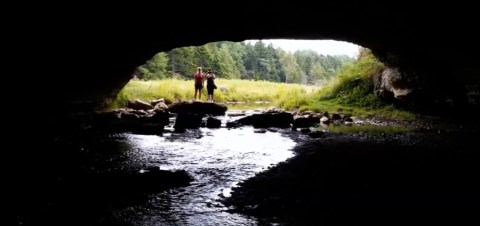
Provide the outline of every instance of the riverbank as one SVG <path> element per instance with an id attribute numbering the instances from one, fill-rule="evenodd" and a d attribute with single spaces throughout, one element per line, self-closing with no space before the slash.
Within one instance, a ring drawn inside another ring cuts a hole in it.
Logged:
<path id="1" fill-rule="evenodd" d="M 379 223 L 384 225 L 412 223 L 452 223 L 477 221 L 475 212 L 480 200 L 480 188 L 476 180 L 480 167 L 477 163 L 480 159 L 480 155 L 475 149 L 478 132 L 467 132 L 459 130 L 434 130 L 421 133 L 383 134 L 327 134 L 324 138 L 304 141 L 294 149 L 296 156 L 247 180 L 234 189 L 231 197 L 225 199 L 224 203 L 230 207 L 229 211 L 258 217 L 260 222 L 276 222 L 282 225 L 350 225 Z"/>

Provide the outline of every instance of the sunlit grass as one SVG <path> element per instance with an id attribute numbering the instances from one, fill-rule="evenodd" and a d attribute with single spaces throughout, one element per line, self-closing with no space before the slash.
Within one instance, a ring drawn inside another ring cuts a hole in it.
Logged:
<path id="1" fill-rule="evenodd" d="M 318 87 L 295 84 L 276 83 L 264 81 L 234 80 L 217 79 L 216 82 L 218 89 L 215 90 L 214 97 L 215 102 L 226 104 L 235 109 L 249 109 L 261 107 L 275 107 L 287 109 L 292 109 L 296 106 L 300 106 L 306 104 L 308 99 L 310 99 L 313 92 L 319 89 Z M 140 99 L 146 101 L 162 98 L 169 102 L 180 101 L 186 101 L 194 99 L 194 86 L 193 81 L 189 81 L 174 79 L 167 79 L 165 80 L 147 81 L 131 80 L 121 91 L 112 104 L 112 107 L 124 107 L 128 99 Z M 202 95 L 202 100 L 205 101 L 207 96 L 206 89 L 204 89 Z M 230 105 L 230 102 L 236 102 L 241 104 Z"/>
<path id="2" fill-rule="evenodd" d="M 332 125 L 328 126 L 328 131 L 332 132 L 333 133 L 339 133 L 343 134 L 348 133 L 358 133 L 379 134 L 389 134 L 404 133 L 413 131 L 413 129 L 411 128 L 406 127 L 402 126 L 382 126 L 376 125 L 367 124 L 363 125 Z M 324 128 L 319 126 L 319 130 L 324 130 Z"/>
<path id="3" fill-rule="evenodd" d="M 413 113 L 395 108 L 393 105 L 389 105 L 379 99 L 373 92 L 374 85 L 371 77 L 385 69 L 385 66 L 380 62 L 370 53 L 365 55 L 360 59 L 351 63 L 345 64 L 333 80 L 326 84 L 318 91 L 312 94 L 312 98 L 308 100 L 308 103 L 302 106 L 299 110 L 311 110 L 317 112 L 333 112 L 365 118 L 388 119 L 406 120 L 408 121 L 417 119 L 418 115 Z"/>
<path id="4" fill-rule="evenodd" d="M 359 81 L 348 73 L 344 73 L 343 78 L 332 82 L 323 87 L 317 86 L 309 86 L 297 84 L 289 84 L 264 81 L 237 80 L 217 79 L 216 83 L 218 87 L 215 91 L 214 98 L 215 102 L 225 104 L 230 109 L 242 110 L 261 109 L 266 109 L 274 107 L 292 111 L 297 105 L 301 110 L 310 110 L 318 112 L 338 113 L 362 118 L 391 119 L 412 121 L 419 117 L 413 113 L 397 109 L 391 105 L 382 104 L 373 94 L 367 92 L 364 81 Z M 163 98 L 168 102 L 192 100 L 194 95 L 194 85 L 192 81 L 173 79 L 146 81 L 132 80 L 123 88 L 111 105 L 112 108 L 125 107 L 128 99 L 140 99 L 146 101 Z M 352 81 L 362 87 L 362 92 L 355 93 L 358 86 L 352 86 Z M 206 88 L 202 94 L 202 100 L 206 102 Z"/>
<path id="5" fill-rule="evenodd" d="M 308 100 L 307 104 L 300 107 L 300 110 L 310 110 L 316 112 L 323 112 L 338 113 L 346 115 L 352 115 L 357 117 L 366 118 L 387 119 L 392 119 L 405 120 L 409 121 L 417 119 L 419 115 L 414 113 L 395 108 L 391 105 L 382 106 L 378 107 L 365 107 L 351 106 L 343 104 L 339 104 L 336 99 L 328 100 L 319 100 L 314 98 L 309 100 Z"/>

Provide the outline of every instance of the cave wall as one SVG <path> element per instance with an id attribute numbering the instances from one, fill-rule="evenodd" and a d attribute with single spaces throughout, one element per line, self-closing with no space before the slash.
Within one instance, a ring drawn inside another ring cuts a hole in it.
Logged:
<path id="1" fill-rule="evenodd" d="M 423 6 L 403 1 L 391 1 L 388 5 L 375 2 L 333 1 L 319 1 L 315 3 L 301 0 L 291 2 L 261 1 L 234 1 L 226 4 L 209 1 L 194 3 L 176 0 L 169 5 L 134 5 L 123 3 L 102 6 L 84 5 L 55 6 L 62 10 L 45 7 L 43 11 L 32 8 L 25 11 L 29 16 L 24 22 L 14 26 L 14 33 L 22 38 L 13 58 L 21 68 L 13 78 L 17 82 L 29 81 L 21 89 L 27 89 L 31 98 L 29 106 L 40 108 L 47 115 L 56 115 L 74 111 L 89 111 L 100 108 L 120 90 L 130 79 L 135 68 L 160 51 L 168 51 L 176 47 L 199 45 L 215 41 L 242 41 L 248 39 L 267 39 L 278 38 L 301 39 L 332 39 L 352 42 L 369 48 L 388 66 L 398 68 L 406 76 L 415 77 L 421 87 L 434 90 L 431 95 L 441 95 L 447 87 L 455 84 L 475 86 L 480 81 L 480 75 L 475 66 L 480 59 L 477 29 L 476 8 L 471 5 L 455 3 L 437 3 Z"/>

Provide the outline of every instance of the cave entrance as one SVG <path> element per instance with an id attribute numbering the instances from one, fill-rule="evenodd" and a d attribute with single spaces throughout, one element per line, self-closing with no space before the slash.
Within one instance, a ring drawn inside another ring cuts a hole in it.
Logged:
<path id="1" fill-rule="evenodd" d="M 241 42 L 214 42 L 199 46 L 188 46 L 157 53 L 150 59 L 138 67 L 133 74 L 133 78 L 119 94 L 114 103 L 114 107 L 125 107 L 128 99 L 139 99 L 149 101 L 162 98 L 169 103 L 180 101 L 188 101 L 194 99 L 193 76 L 200 66 L 207 74 L 207 68 L 211 68 L 216 77 L 218 88 L 215 92 L 214 101 L 218 103 L 230 104 L 232 108 L 249 105 L 243 108 L 253 107 L 261 103 L 266 107 L 285 107 L 279 102 L 285 102 L 288 98 L 293 105 L 299 105 L 295 97 L 318 90 L 321 86 L 333 80 L 344 64 L 355 61 L 359 53 L 360 46 L 351 43 L 332 40 L 300 40 L 272 39 L 270 40 L 248 40 Z M 207 92 L 207 87 L 204 87 L 201 101 L 206 101 L 208 97 Z"/>

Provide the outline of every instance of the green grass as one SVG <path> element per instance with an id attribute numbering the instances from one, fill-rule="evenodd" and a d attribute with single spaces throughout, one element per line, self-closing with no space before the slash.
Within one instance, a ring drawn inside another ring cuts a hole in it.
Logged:
<path id="1" fill-rule="evenodd" d="M 389 119 L 408 121 L 416 120 L 419 116 L 413 113 L 398 109 L 391 105 L 386 104 L 373 94 L 373 83 L 372 76 L 381 72 L 385 67 L 382 63 L 377 60 L 371 53 L 364 55 L 362 58 L 354 62 L 344 65 L 336 76 L 336 78 L 312 95 L 307 104 L 302 106 L 299 110 L 310 110 L 318 112 L 334 112 L 366 118 Z"/>
<path id="2" fill-rule="evenodd" d="M 354 106 L 343 104 L 338 103 L 336 99 L 326 100 L 310 99 L 306 105 L 300 107 L 300 110 L 311 110 L 317 112 L 324 112 L 337 113 L 364 118 L 388 119 L 394 120 L 411 121 L 415 120 L 420 116 L 414 113 L 398 109 L 391 105 L 387 105 L 379 107 L 364 107 Z"/>
<path id="3" fill-rule="evenodd" d="M 311 96 L 319 88 L 317 87 L 294 84 L 277 83 L 264 81 L 234 80 L 217 79 L 216 82 L 218 89 L 215 90 L 214 99 L 216 103 L 241 102 L 245 104 L 228 105 L 232 109 L 251 109 L 261 107 L 277 107 L 287 109 L 292 109 L 296 106 L 304 105 Z M 122 89 L 110 107 L 116 108 L 121 107 L 125 107 L 128 99 L 140 99 L 146 101 L 162 98 L 168 101 L 185 101 L 192 100 L 194 96 L 194 88 L 193 81 L 189 81 L 174 79 L 168 79 L 164 80 L 156 80 L 146 81 L 132 80 Z M 206 101 L 207 94 L 204 88 L 202 95 L 202 100 Z M 261 102 L 264 104 L 258 104 L 255 102 Z"/>
<path id="4" fill-rule="evenodd" d="M 334 125 L 328 126 L 328 130 L 333 133 L 347 134 L 348 133 L 358 133 L 379 134 L 387 134 L 404 133 L 413 131 L 413 129 L 402 126 L 382 126 L 376 125 L 367 124 L 363 125 Z M 323 126 L 318 130 L 324 130 Z"/>
<path id="5" fill-rule="evenodd" d="M 316 98 L 322 100 L 328 100 L 335 99 L 340 104 L 364 107 L 380 107 L 382 103 L 373 93 L 373 85 L 372 76 L 382 71 L 385 67 L 382 63 L 377 60 L 371 53 L 352 63 L 345 64 L 332 81 L 328 84 L 318 93 Z"/>
<path id="6" fill-rule="evenodd" d="M 338 113 L 365 118 L 413 120 L 417 117 L 415 114 L 399 110 L 390 105 L 382 106 L 358 106 L 339 103 L 338 99 L 321 99 L 319 96 L 325 92 L 321 87 L 316 87 L 293 84 L 278 83 L 262 81 L 236 80 L 232 80 L 218 79 L 216 83 L 219 88 L 215 91 L 214 98 L 217 103 L 224 103 L 231 109 L 239 109 L 243 110 L 276 107 L 291 110 L 296 106 L 300 106 L 300 110 L 311 110 L 317 112 L 323 112 Z M 193 82 L 189 81 L 173 79 L 166 80 L 146 81 L 132 80 L 121 90 L 117 97 L 111 105 L 112 108 L 125 107 L 128 99 L 140 99 L 145 101 L 149 101 L 155 99 L 164 98 L 168 101 L 181 100 L 192 100 L 194 93 Z M 246 102 L 241 104 L 227 104 L 228 101 Z M 206 89 L 202 95 L 202 99 L 206 101 Z M 263 104 L 255 103 L 262 100 Z M 223 91 L 222 92 L 222 88 L 227 88 Z"/>

